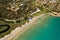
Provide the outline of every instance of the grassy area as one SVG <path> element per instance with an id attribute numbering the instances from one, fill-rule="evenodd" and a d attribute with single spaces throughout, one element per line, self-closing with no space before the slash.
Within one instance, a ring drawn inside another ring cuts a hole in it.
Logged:
<path id="1" fill-rule="evenodd" d="M 45 14 L 49 12 L 50 11 L 45 8 L 46 7 L 40 6 L 36 6 L 42 11 L 35 13 L 37 14 L 32 15 L 34 16 L 32 17 L 40 15 L 44 13 L 45 13 Z"/>
<path id="2" fill-rule="evenodd" d="M 0 27 L 0 32 L 6 29 L 8 27 L 2 26 L 4 27 Z"/>
<path id="3" fill-rule="evenodd" d="M 42 5 L 38 6 L 40 5 L 36 5 L 40 10 L 46 13 L 46 12 L 50 12 L 47 8 L 46 6 Z"/>
<path id="4" fill-rule="evenodd" d="M 10 23 L 0 20 L 0 23 L 5 24 L 6 24 L 10 25 L 10 29 L 5 32 L 0 34 L 0 38 L 1 38 L 6 35 L 8 34 L 17 27 L 21 27 L 21 25 L 23 25 L 29 20 L 22 20 L 21 22 L 17 23 Z M 7 28 L 5 27 L 0 27 L 0 31 L 5 30 Z"/>
<path id="5" fill-rule="evenodd" d="M 43 14 L 40 12 L 35 13 L 37 14 L 33 14 L 33 17 Z"/>

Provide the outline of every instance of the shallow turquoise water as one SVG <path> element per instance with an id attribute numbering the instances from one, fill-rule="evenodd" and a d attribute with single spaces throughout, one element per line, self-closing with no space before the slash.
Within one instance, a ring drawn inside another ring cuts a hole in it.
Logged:
<path id="1" fill-rule="evenodd" d="M 38 19 L 38 21 L 37 21 L 30 26 L 33 26 L 29 29 L 26 30 L 28 31 L 26 31 L 20 35 L 19 36 L 16 40 L 60 40 L 60 17 L 56 17 L 48 16 L 47 17 Z"/>

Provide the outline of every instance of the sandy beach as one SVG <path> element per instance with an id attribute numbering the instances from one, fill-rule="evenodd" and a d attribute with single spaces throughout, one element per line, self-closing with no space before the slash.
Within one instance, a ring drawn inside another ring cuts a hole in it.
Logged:
<path id="1" fill-rule="evenodd" d="M 60 13 L 54 12 L 53 13 L 49 13 L 49 15 L 56 16 L 56 17 L 60 17 Z"/>
<path id="2" fill-rule="evenodd" d="M 28 26 L 40 18 L 46 14 L 42 14 L 40 15 L 33 18 L 32 17 L 32 21 L 31 19 L 29 23 L 26 22 L 23 26 L 22 24 L 22 27 L 18 27 L 14 30 L 12 30 L 10 34 L 7 35 L 0 39 L 1 40 L 13 40 L 13 39 L 18 37 L 22 32 L 31 27 L 28 27 Z"/>

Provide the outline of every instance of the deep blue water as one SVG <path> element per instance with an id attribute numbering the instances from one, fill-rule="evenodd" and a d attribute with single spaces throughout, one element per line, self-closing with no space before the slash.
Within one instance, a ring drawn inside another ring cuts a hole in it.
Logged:
<path id="1" fill-rule="evenodd" d="M 60 17 L 56 17 L 48 16 L 47 17 L 38 19 L 38 21 L 36 21 L 36 22 L 32 24 L 32 27 L 20 35 L 19 36 L 16 40 L 60 40 Z"/>

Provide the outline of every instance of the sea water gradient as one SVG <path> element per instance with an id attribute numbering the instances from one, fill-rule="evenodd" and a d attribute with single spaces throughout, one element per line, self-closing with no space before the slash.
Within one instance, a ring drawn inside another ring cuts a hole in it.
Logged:
<path id="1" fill-rule="evenodd" d="M 19 36 L 16 40 L 60 40 L 60 17 L 47 16 L 45 17 L 43 17 L 37 20 L 35 23 L 31 24 L 31 28 L 27 29 L 25 32 L 20 35 Z"/>

